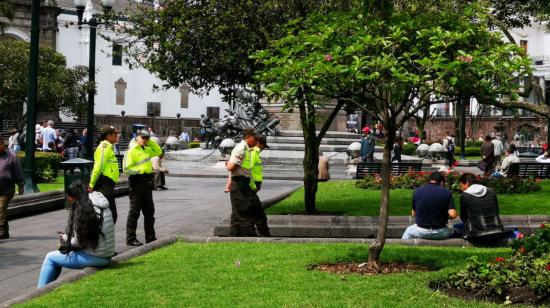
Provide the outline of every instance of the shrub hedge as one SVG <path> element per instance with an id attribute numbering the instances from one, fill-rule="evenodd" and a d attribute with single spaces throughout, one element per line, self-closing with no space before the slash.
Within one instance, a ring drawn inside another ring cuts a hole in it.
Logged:
<path id="1" fill-rule="evenodd" d="M 495 178 L 478 176 L 478 181 L 483 185 L 495 189 L 496 193 L 503 194 L 516 194 L 532 192 L 542 189 L 537 180 L 528 178 L 524 179 L 514 178 Z M 396 189 L 414 189 L 427 183 L 430 172 L 412 172 L 398 176 L 392 175 L 390 179 L 391 188 Z M 367 175 L 364 179 L 356 181 L 356 187 L 363 189 L 373 189 L 377 190 L 381 188 L 382 178 L 377 174 L 373 175 Z M 460 177 L 462 173 L 453 171 L 446 173 L 445 185 L 449 189 L 456 192 L 460 192 Z"/>
<path id="2" fill-rule="evenodd" d="M 60 164 L 62 160 L 61 154 L 53 152 L 40 152 L 36 151 L 35 154 L 35 168 L 33 176 L 36 182 L 47 182 L 54 181 L 60 168 Z M 25 152 L 19 152 L 17 155 L 19 158 L 23 167 L 25 167 Z"/>
<path id="3" fill-rule="evenodd" d="M 192 141 L 194 142 L 189 142 L 188 147 L 189 149 L 198 148 L 200 147 L 200 142 Z"/>

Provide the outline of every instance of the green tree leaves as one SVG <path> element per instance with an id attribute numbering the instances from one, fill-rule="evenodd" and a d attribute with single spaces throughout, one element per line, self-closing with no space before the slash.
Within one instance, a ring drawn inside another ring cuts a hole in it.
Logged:
<path id="1" fill-rule="evenodd" d="M 87 83 L 87 77 L 88 71 L 86 67 L 78 66 L 71 68 L 67 68 L 65 59 L 62 55 L 47 47 L 41 47 L 39 53 L 38 97 L 37 104 L 37 110 L 44 111 L 61 111 L 69 115 L 82 116 L 85 109 L 87 92 L 90 87 L 94 88 L 94 85 Z M 11 40 L 0 41 L 0 110 L 17 122 L 21 123 L 22 119 L 23 104 L 27 95 L 29 43 Z"/>

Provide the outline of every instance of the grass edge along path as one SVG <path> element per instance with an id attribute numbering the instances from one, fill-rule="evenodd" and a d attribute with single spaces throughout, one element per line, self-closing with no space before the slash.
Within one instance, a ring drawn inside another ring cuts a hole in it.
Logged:
<path id="1" fill-rule="evenodd" d="M 15 307 L 101 307 L 105 306 L 146 307 L 157 306 L 216 307 L 305 307 L 498 307 L 492 304 L 480 302 L 466 302 L 429 289 L 428 282 L 446 277 L 450 273 L 464 267 L 466 258 L 475 255 L 484 260 L 491 260 L 498 256 L 506 256 L 511 253 L 510 249 L 411 247 L 387 245 L 382 256 L 382 261 L 397 261 L 412 262 L 439 267 L 437 271 L 372 276 L 342 275 L 307 270 L 309 264 L 366 261 L 368 246 L 359 244 L 305 244 L 271 243 L 178 243 L 133 259 L 85 278 L 74 283 L 64 285 L 48 294 Z"/>
<path id="2" fill-rule="evenodd" d="M 316 198 L 316 207 L 318 211 L 338 214 L 348 216 L 379 216 L 380 190 L 370 190 L 355 188 L 355 180 L 343 180 L 341 181 L 320 182 Z M 550 215 L 550 180 L 545 180 L 540 183 L 542 188 L 540 191 L 523 194 L 498 194 L 499 201 L 500 215 Z M 303 201 L 304 190 L 303 186 L 287 198 L 267 209 L 266 213 L 270 215 L 303 214 L 305 209 Z M 413 190 L 403 189 L 391 189 L 390 194 L 390 216 L 409 216 L 411 212 Z M 454 193 L 455 206 L 459 209 L 459 193 Z"/>

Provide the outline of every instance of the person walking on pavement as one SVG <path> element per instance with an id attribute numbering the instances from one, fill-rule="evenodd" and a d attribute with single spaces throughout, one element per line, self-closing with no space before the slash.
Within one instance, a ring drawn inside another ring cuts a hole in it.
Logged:
<path id="1" fill-rule="evenodd" d="M 119 172 L 118 161 L 115 155 L 113 144 L 116 142 L 117 132 L 114 127 L 107 125 L 101 128 L 99 138 L 100 142 L 94 154 L 94 164 L 90 180 L 89 189 L 92 191 L 98 191 L 102 193 L 109 202 L 109 208 L 112 214 L 113 222 L 116 223 L 117 219 L 117 213 L 114 190 L 119 178 Z"/>
<path id="2" fill-rule="evenodd" d="M 492 142 L 492 138 L 489 134 L 485 137 L 485 141 L 481 146 L 480 153 L 481 151 L 482 160 L 480 161 L 479 168 L 480 170 L 484 171 L 484 176 L 488 176 L 493 173 L 492 172 L 494 168 L 494 164 L 495 160 L 494 151 L 495 148 L 493 143 Z"/>
<path id="3" fill-rule="evenodd" d="M 162 150 L 158 144 L 150 138 L 149 132 L 142 130 L 138 132 L 135 142 L 132 142 L 124 158 L 123 167 L 125 173 L 129 175 L 128 181 L 129 185 L 130 211 L 129 210 L 126 228 L 126 238 L 128 246 L 142 246 L 141 242 L 137 240 L 136 235 L 137 223 L 141 212 L 143 213 L 144 219 L 145 241 L 148 243 L 156 240 L 154 225 L 155 220 L 154 215 L 155 209 L 152 194 L 153 168 L 150 157 L 161 156 Z"/>
<path id="4" fill-rule="evenodd" d="M 360 153 L 361 161 L 364 162 L 373 162 L 374 160 L 375 144 L 375 139 L 369 127 L 365 127 L 362 131 L 363 133 L 363 137 L 361 143 Z"/>
<path id="5" fill-rule="evenodd" d="M 8 204 L 13 197 L 15 192 L 15 184 L 17 184 L 19 194 L 23 194 L 25 181 L 24 180 L 22 167 L 20 162 L 15 153 L 7 149 L 4 143 L 4 139 L 0 137 L 0 239 L 5 239 L 9 238 L 9 227 L 7 217 L 7 210 Z"/>
<path id="6" fill-rule="evenodd" d="M 255 186 L 251 181 L 251 147 L 255 146 L 257 142 L 253 128 L 245 128 L 243 131 L 243 139 L 232 151 L 230 158 L 227 164 L 227 170 L 230 171 L 231 181 L 229 187 L 231 205 L 232 211 L 231 215 L 230 232 L 230 236 L 257 236 L 255 229 L 254 218 L 251 210 L 255 207 L 260 206 L 261 208 L 261 203 L 251 185 Z"/>
<path id="7" fill-rule="evenodd" d="M 258 206 L 251 208 L 251 213 L 254 218 L 254 224 L 258 232 L 262 236 L 271 236 L 267 223 L 267 217 L 264 209 L 257 195 L 258 191 L 260 191 L 263 180 L 263 163 L 260 156 L 261 152 L 266 148 L 269 148 L 267 144 L 267 139 L 265 135 L 259 134 L 255 136 L 257 142 L 255 147 L 251 149 L 251 164 L 250 168 L 251 172 L 251 187 L 256 194 L 257 200 L 255 204 L 260 204 Z"/>

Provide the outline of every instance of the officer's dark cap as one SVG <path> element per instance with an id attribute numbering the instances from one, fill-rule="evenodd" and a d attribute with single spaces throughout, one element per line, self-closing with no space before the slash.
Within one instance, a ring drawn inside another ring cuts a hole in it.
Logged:
<path id="1" fill-rule="evenodd" d="M 251 135 L 254 136 L 255 136 L 255 133 L 254 128 L 244 128 L 243 131 L 243 138 L 245 138 Z"/>

